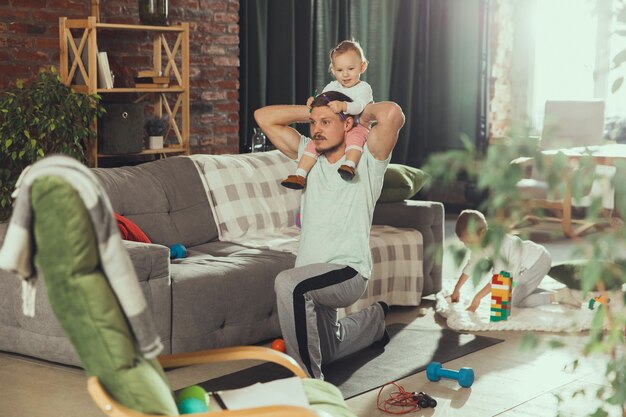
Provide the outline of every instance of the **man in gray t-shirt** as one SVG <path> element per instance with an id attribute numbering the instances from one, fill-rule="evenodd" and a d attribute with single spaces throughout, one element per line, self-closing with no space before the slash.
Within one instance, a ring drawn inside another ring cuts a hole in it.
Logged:
<path id="1" fill-rule="evenodd" d="M 338 308 L 350 306 L 364 293 L 372 268 L 369 238 L 375 204 L 381 192 L 384 174 L 404 120 L 403 112 L 395 103 L 387 102 L 369 104 L 359 118 L 362 125 L 369 126 L 375 119 L 378 123 L 371 129 L 353 180 L 345 181 L 336 171 L 345 160 L 345 135 L 355 124 L 353 116 L 334 113 L 327 104 L 332 101 L 352 101 L 346 95 L 332 91 L 321 94 L 314 99 L 310 112 L 306 106 L 282 105 L 268 106 L 255 111 L 256 122 L 274 145 L 288 157 L 295 159 L 301 155 L 307 142 L 314 139 L 320 157 L 308 176 L 307 185 L 302 196 L 301 212 L 302 224 L 300 244 L 295 268 L 280 273 L 276 278 L 275 285 L 281 329 L 288 353 L 313 377 L 323 379 L 321 364 L 331 362 L 373 344 L 382 348 L 390 340 L 383 321 L 389 307 L 381 301 L 351 316 L 338 319 Z M 309 121 L 311 138 L 303 137 L 289 125 L 301 121 Z"/>

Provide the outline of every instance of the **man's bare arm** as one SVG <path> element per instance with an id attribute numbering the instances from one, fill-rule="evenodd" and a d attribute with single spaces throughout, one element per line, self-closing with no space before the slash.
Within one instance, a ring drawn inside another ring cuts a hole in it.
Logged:
<path id="1" fill-rule="evenodd" d="M 298 155 L 298 149 L 300 141 L 300 134 L 289 125 L 295 122 L 305 121 L 309 121 L 309 110 L 306 106 L 298 105 L 273 105 L 257 109 L 254 114 L 255 120 L 261 129 L 271 141 L 273 145 L 288 157 L 292 159 L 296 159 Z"/>
<path id="2" fill-rule="evenodd" d="M 401 109 L 396 103 L 390 102 L 380 102 L 378 103 L 371 103 L 366 106 L 360 118 L 360 122 L 368 128 L 375 119 L 378 123 L 371 129 L 367 139 L 367 147 L 376 160 L 384 160 L 388 158 L 397 141 L 399 132 L 404 124 L 405 117 Z"/>

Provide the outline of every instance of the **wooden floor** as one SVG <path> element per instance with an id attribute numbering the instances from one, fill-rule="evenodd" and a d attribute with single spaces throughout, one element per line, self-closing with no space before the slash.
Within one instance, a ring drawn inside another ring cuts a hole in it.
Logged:
<path id="1" fill-rule="evenodd" d="M 505 339 L 504 342 L 446 363 L 444 367 L 452 369 L 468 366 L 474 369 L 477 378 L 471 388 L 461 388 L 452 380 L 429 382 L 423 372 L 397 382 L 410 391 L 424 391 L 439 401 L 436 408 L 411 412 L 409 416 L 442 416 L 477 417 L 502 416 L 531 417 L 564 416 L 582 417 L 593 413 L 599 403 L 594 394 L 604 381 L 606 359 L 602 356 L 582 357 L 580 353 L 587 339 L 587 334 L 565 334 L 537 333 L 542 344 L 534 350 L 519 350 L 523 332 L 480 332 L 479 334 Z M 85 378 L 81 369 L 62 366 L 7 353 L 0 353 L 0 417 L 82 417 L 103 416 L 92 403 L 85 389 Z M 214 365 L 179 369 L 167 372 L 174 390 L 255 364 L 250 361 L 235 368 L 230 365 L 218 368 Z M 416 323 L 429 326 L 445 326 L 445 322 L 434 314 L 434 301 L 426 300 L 421 307 L 393 307 L 387 317 L 387 323 Z M 391 415 L 377 410 L 376 401 L 378 389 L 348 400 L 349 406 L 361 417 Z M 548 246 L 554 257 L 567 256 L 569 245 L 565 242 Z M 444 279 L 455 279 L 456 273 L 446 258 L 444 265 Z M 552 339 L 563 342 L 567 348 L 555 349 L 547 346 Z M 613 409 L 609 416 L 621 417 L 619 410 Z M 582 389 L 588 390 L 585 395 L 571 396 Z M 573 362 L 579 360 L 578 366 L 574 369 Z"/>

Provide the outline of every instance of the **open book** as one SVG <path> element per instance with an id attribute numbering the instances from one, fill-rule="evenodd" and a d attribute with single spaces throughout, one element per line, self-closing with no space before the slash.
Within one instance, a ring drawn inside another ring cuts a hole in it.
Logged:
<path id="1" fill-rule="evenodd" d="M 210 409 L 214 409 L 225 408 L 229 410 L 235 410 L 267 406 L 280 405 L 287 405 L 309 407 L 309 403 L 304 391 L 301 378 L 296 377 L 291 377 L 272 381 L 265 383 L 257 383 L 247 387 L 210 393 Z"/>

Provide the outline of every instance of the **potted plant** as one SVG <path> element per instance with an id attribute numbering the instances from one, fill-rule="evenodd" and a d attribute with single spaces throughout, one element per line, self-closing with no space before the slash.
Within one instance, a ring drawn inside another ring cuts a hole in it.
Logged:
<path id="1" fill-rule="evenodd" d="M 164 136 L 166 132 L 169 125 L 168 119 L 165 115 L 164 117 L 151 117 L 145 122 L 144 129 L 148 137 L 148 149 L 162 149 L 164 144 Z"/>
<path id="2" fill-rule="evenodd" d="M 24 168 L 46 155 L 59 153 L 68 155 L 82 162 L 86 160 L 84 151 L 86 142 L 95 139 L 95 132 L 90 128 L 96 119 L 104 110 L 100 103 L 100 96 L 77 93 L 62 83 L 55 67 L 41 69 L 36 77 L 30 81 L 18 80 L 15 87 L 0 94 L 0 222 L 7 220 L 10 216 L 12 208 L 11 195 L 18 177 Z"/>

